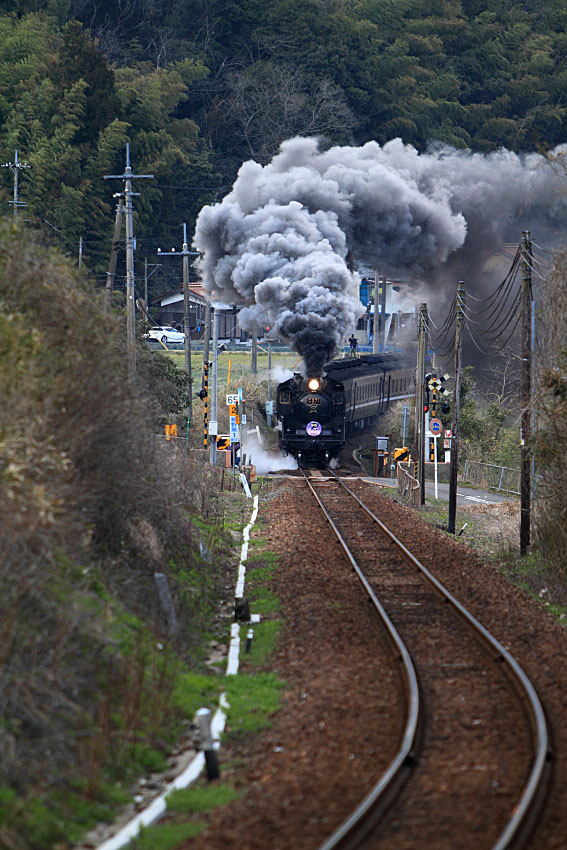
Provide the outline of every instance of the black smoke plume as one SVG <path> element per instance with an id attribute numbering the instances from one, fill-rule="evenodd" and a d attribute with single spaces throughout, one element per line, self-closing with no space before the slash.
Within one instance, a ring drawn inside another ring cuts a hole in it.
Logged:
<path id="1" fill-rule="evenodd" d="M 423 155 L 397 138 L 382 147 L 372 141 L 361 147 L 334 147 L 321 152 L 317 138 L 294 138 L 283 143 L 278 155 L 265 167 L 251 161 L 243 164 L 231 192 L 217 205 L 204 207 L 199 214 L 194 242 L 203 255 L 200 262 L 204 285 L 218 301 L 244 305 L 239 321 L 245 330 L 271 325 L 276 336 L 288 342 L 303 358 L 307 373 L 319 374 L 350 334 L 363 310 L 358 298 L 357 263 L 379 269 L 382 273 L 432 281 L 451 258 L 451 265 L 479 263 L 500 244 L 508 227 L 543 205 L 555 205 L 562 180 L 546 158 L 535 154 L 524 157 L 503 150 L 487 156 L 440 147 Z"/>

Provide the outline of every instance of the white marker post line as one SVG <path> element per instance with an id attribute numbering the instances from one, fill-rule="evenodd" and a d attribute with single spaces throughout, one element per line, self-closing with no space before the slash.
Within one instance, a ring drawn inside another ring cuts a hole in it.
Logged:
<path id="1" fill-rule="evenodd" d="M 231 627 L 231 638 L 228 657 L 226 675 L 236 675 L 238 671 L 239 663 L 240 637 L 240 627 L 239 623 L 233 623 Z"/>
<path id="2" fill-rule="evenodd" d="M 241 483 L 246 494 L 247 498 L 252 498 L 252 494 L 247 480 L 245 475 L 242 473 L 240 473 L 240 477 Z"/>
<path id="3" fill-rule="evenodd" d="M 131 820 L 115 835 L 98 846 L 96 850 L 119 850 L 137 837 L 141 826 L 147 827 L 156 822 L 166 811 L 166 798 L 172 791 L 186 788 L 198 778 L 202 771 L 205 764 L 204 752 L 199 752 L 184 771 L 166 787 L 165 791 L 152 801 L 150 805 Z M 239 666 L 240 634 L 240 626 L 237 622 L 231 625 L 231 638 L 225 676 L 237 674 Z M 216 749 L 220 746 L 219 738 L 226 725 L 226 711 L 229 707 L 225 692 L 221 692 L 219 701 L 220 706 L 215 713 L 211 725 L 211 729 Z M 241 550 L 242 588 L 243 593 L 245 568 L 242 563 L 247 556 L 249 535 L 258 515 L 258 495 L 254 499 L 254 509 L 249 523 L 244 530 L 243 535 L 245 542 Z"/>
<path id="4" fill-rule="evenodd" d="M 248 554 L 250 532 L 256 520 L 258 513 L 258 494 L 254 498 L 254 507 L 250 522 L 245 528 L 243 532 L 243 542 L 241 550 L 241 555 L 239 567 L 238 578 L 235 593 L 235 598 L 242 598 L 244 594 L 244 587 L 246 568 L 244 562 L 246 561 Z"/>

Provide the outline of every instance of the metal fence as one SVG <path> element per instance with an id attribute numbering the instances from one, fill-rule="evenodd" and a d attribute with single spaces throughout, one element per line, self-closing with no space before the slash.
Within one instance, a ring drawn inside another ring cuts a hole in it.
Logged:
<path id="1" fill-rule="evenodd" d="M 466 460 L 464 466 L 462 481 L 478 487 L 482 489 L 492 489 L 502 492 L 520 495 L 520 470 L 499 465 Z"/>

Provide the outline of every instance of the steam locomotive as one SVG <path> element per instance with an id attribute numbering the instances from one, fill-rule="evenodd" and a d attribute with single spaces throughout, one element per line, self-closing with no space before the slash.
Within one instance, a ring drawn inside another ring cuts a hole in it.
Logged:
<path id="1" fill-rule="evenodd" d="M 391 402 L 415 396 L 414 369 L 398 354 L 378 354 L 333 361 L 325 366 L 324 377 L 305 377 L 298 373 L 278 385 L 276 401 L 279 446 L 282 451 L 295 457 L 300 466 L 314 466 L 327 467 L 332 459 L 337 458 L 349 433 L 369 426 L 377 417 L 385 412 Z"/>

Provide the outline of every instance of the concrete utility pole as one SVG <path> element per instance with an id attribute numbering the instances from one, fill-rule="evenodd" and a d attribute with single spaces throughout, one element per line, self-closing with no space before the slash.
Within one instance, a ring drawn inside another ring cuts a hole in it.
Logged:
<path id="1" fill-rule="evenodd" d="M 460 395 L 462 364 L 462 329 L 464 321 L 465 289 L 464 281 L 460 281 L 458 285 L 456 305 L 455 361 L 455 379 L 452 430 L 448 517 L 448 532 L 455 535 L 457 487 L 458 461 L 460 412 Z"/>
<path id="2" fill-rule="evenodd" d="M 20 207 L 25 207 L 28 205 L 19 201 L 19 170 L 26 168 L 31 168 L 31 165 L 24 162 L 20 162 L 18 156 L 18 151 L 16 148 L 14 162 L 7 162 L 1 165 L 2 168 L 10 168 L 13 172 L 13 201 L 9 203 L 13 205 L 14 222 L 17 223 L 18 219 L 18 211 Z"/>
<path id="3" fill-rule="evenodd" d="M 379 303 L 379 319 L 378 326 L 379 332 L 378 347 L 378 351 L 383 351 L 385 347 L 386 309 L 386 276 L 383 277 L 378 289 Z"/>
<path id="4" fill-rule="evenodd" d="M 132 201 L 133 196 L 140 193 L 132 193 L 132 179 L 153 179 L 154 175 L 133 175 L 130 163 L 130 145 L 126 144 L 126 166 L 123 175 L 104 175 L 104 179 L 124 179 L 124 190 L 126 221 L 126 264 L 127 268 L 126 283 L 127 317 L 127 342 L 129 373 L 131 378 L 135 376 L 136 368 L 135 321 L 134 258 L 133 208 Z"/>
<path id="5" fill-rule="evenodd" d="M 532 283 L 531 278 L 532 250 L 529 230 L 522 233 L 522 365 L 521 388 L 522 409 L 521 424 L 521 502 L 520 525 L 520 551 L 522 555 L 526 555 L 530 544 L 531 496 L 531 378 L 532 356 L 531 346 L 532 324 Z"/>
<path id="6" fill-rule="evenodd" d="M 211 333 L 211 308 L 210 297 L 207 297 L 206 301 L 204 333 L 203 342 L 203 379 L 204 381 L 205 367 L 208 369 L 209 363 L 210 341 Z"/>
<path id="7" fill-rule="evenodd" d="M 270 404 L 272 403 L 272 355 L 271 342 L 268 337 L 268 378 L 267 395 L 267 399 Z M 272 414 L 268 412 L 267 417 L 267 423 L 270 428 L 272 425 Z"/>
<path id="8" fill-rule="evenodd" d="M 257 330 L 256 328 L 252 331 L 251 350 L 251 372 L 256 375 L 257 371 Z"/>
<path id="9" fill-rule="evenodd" d="M 198 256 L 199 252 L 193 251 L 189 251 L 187 240 L 187 235 L 186 222 L 183 225 L 183 244 L 182 251 L 178 252 L 173 248 L 170 253 L 164 254 L 158 247 L 158 255 L 163 256 L 176 257 L 183 256 L 183 284 L 184 306 L 184 356 L 185 370 L 187 375 L 188 389 L 188 402 L 186 414 L 189 428 L 192 417 L 192 377 L 191 354 L 190 317 L 189 267 L 189 256 Z"/>
<path id="10" fill-rule="evenodd" d="M 149 258 L 145 257 L 144 262 L 144 307 L 145 319 L 147 320 L 149 316 L 148 311 L 148 259 Z"/>
<path id="11" fill-rule="evenodd" d="M 124 210 L 124 197 L 122 193 L 116 193 L 113 197 L 118 198 L 113 237 L 106 282 L 103 308 L 104 312 L 109 312 L 111 301 L 111 295 L 114 283 L 117 259 L 118 251 L 121 235 L 123 214 Z"/>
<path id="12" fill-rule="evenodd" d="M 373 354 L 377 354 L 379 351 L 379 314 L 378 310 L 379 292 L 379 276 L 377 270 L 375 270 L 374 281 L 374 294 L 373 333 Z"/>
<path id="13" fill-rule="evenodd" d="M 421 504 L 425 504 L 425 428 L 424 405 L 425 394 L 424 389 L 424 382 L 426 351 L 426 344 L 428 332 L 428 309 L 426 303 L 421 303 L 418 325 L 418 354 L 416 370 L 416 390 L 414 439 L 418 460 L 418 474 L 420 485 L 420 498 Z"/>
<path id="14" fill-rule="evenodd" d="M 211 465 L 216 467 L 217 443 L 216 439 L 218 432 L 218 411 L 217 398 L 218 376 L 218 348 L 219 326 L 220 310 L 214 307 L 213 320 L 213 362 L 212 385 L 211 412 L 210 428 L 209 431 L 211 439 Z"/>

